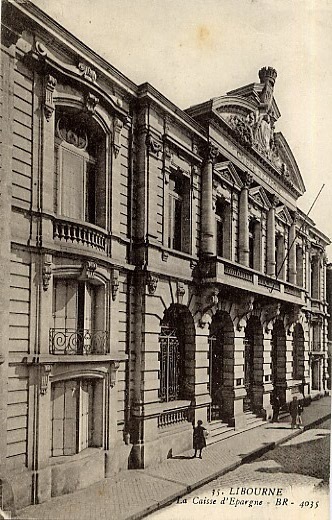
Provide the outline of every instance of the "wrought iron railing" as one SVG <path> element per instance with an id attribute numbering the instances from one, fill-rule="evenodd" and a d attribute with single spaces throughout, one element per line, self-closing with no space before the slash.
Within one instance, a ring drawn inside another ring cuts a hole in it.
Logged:
<path id="1" fill-rule="evenodd" d="M 101 251 L 106 251 L 106 244 L 107 234 L 87 224 L 86 225 L 65 220 L 57 219 L 53 221 L 53 239 L 61 241 L 75 243 L 85 246 L 92 247 Z"/>
<path id="2" fill-rule="evenodd" d="M 187 406 L 187 408 L 168 411 L 163 413 L 158 416 L 158 428 L 163 428 L 171 426 L 177 424 L 185 422 L 189 420 L 189 409 Z"/>
<path id="3" fill-rule="evenodd" d="M 106 354 L 108 351 L 108 331 L 102 330 L 98 330 L 82 329 L 82 330 L 63 328 L 51 328 L 49 335 L 49 350 L 51 354 L 64 355 L 78 355 L 101 354 Z"/>

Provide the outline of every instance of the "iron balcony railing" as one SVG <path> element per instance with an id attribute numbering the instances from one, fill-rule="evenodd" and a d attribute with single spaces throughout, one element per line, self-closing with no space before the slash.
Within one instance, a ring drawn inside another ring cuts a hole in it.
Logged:
<path id="1" fill-rule="evenodd" d="M 49 350 L 51 354 L 62 355 L 79 355 L 102 354 L 108 353 L 108 331 L 102 330 L 96 330 L 84 329 L 80 330 L 76 329 L 60 328 L 51 328 L 49 335 Z"/>

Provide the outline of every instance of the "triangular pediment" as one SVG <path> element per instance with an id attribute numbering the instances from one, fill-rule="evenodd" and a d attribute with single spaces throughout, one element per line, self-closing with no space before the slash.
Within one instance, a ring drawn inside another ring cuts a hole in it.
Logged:
<path id="1" fill-rule="evenodd" d="M 266 193 L 263 187 L 259 186 L 258 186 L 251 188 L 249 191 L 249 197 L 257 204 L 261 207 L 267 210 L 271 207 L 271 205 L 268 198 Z"/>
<path id="2" fill-rule="evenodd" d="M 242 188 L 243 184 L 233 164 L 229 160 L 224 162 L 218 163 L 214 167 L 214 172 L 218 174 L 226 183 L 240 190 Z"/>
<path id="3" fill-rule="evenodd" d="M 276 217 L 280 220 L 286 224 L 290 226 L 292 223 L 292 219 L 290 214 L 289 211 L 286 206 L 280 206 L 276 208 Z"/>
<path id="4" fill-rule="evenodd" d="M 298 167 L 294 157 L 285 139 L 280 132 L 275 132 L 275 124 L 281 115 L 274 97 L 274 88 L 277 72 L 271 67 L 263 67 L 259 72 L 260 83 L 252 83 L 230 91 L 226 95 L 212 99 L 207 102 L 191 107 L 186 111 L 204 125 L 208 121 L 215 121 L 217 126 L 240 145 L 253 153 L 261 162 L 266 164 L 269 170 L 273 169 L 273 175 L 277 176 L 281 184 L 297 198 L 305 192 L 305 187 Z"/>
<path id="5" fill-rule="evenodd" d="M 305 186 L 299 169 L 293 154 L 285 138 L 281 132 L 275 132 L 274 135 L 275 146 L 276 146 L 281 163 L 281 173 L 285 180 L 295 186 L 295 187 L 302 195 L 305 191 Z"/>

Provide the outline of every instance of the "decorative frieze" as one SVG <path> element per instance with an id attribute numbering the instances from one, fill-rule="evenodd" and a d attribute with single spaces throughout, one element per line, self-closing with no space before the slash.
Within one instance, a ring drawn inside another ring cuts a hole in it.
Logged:
<path id="1" fill-rule="evenodd" d="M 111 284 L 112 300 L 115 301 L 119 288 L 119 270 L 115 269 L 113 269 L 112 273 Z"/>
<path id="2" fill-rule="evenodd" d="M 39 390 L 41 395 L 45 395 L 47 392 L 48 387 L 49 383 L 49 377 L 52 369 L 52 365 L 48 364 L 44 364 L 46 365 L 40 365 L 39 368 Z"/>
<path id="3" fill-rule="evenodd" d="M 97 75 L 95 71 L 88 65 L 81 62 L 80 61 L 77 67 L 80 75 L 86 80 L 90 82 L 95 83 L 97 82 Z"/>
<path id="4" fill-rule="evenodd" d="M 82 269 L 82 273 L 81 278 L 85 280 L 92 280 L 95 276 L 95 272 L 97 268 L 97 266 L 96 262 L 88 260 L 88 261 L 85 262 Z"/>
<path id="5" fill-rule="evenodd" d="M 246 323 L 250 313 L 254 310 L 254 296 L 252 295 L 247 295 L 249 296 L 244 296 L 242 297 L 240 302 L 236 304 L 236 314 L 237 330 L 240 331 L 246 326 Z"/>
<path id="6" fill-rule="evenodd" d="M 48 254 L 45 254 L 44 257 L 42 269 L 42 277 L 43 291 L 47 291 L 49 286 L 52 274 L 52 256 Z"/>
<path id="7" fill-rule="evenodd" d="M 113 149 L 115 157 L 117 157 L 121 147 L 121 135 L 123 127 L 123 123 L 120 119 L 115 117 L 113 121 Z"/>
<path id="8" fill-rule="evenodd" d="M 270 331 L 272 328 L 273 324 L 276 319 L 280 314 L 281 310 L 281 303 L 272 303 L 272 304 L 264 306 L 262 310 L 261 318 L 261 322 L 264 327 L 266 332 Z"/>
<path id="9" fill-rule="evenodd" d="M 148 134 L 146 138 L 146 142 L 147 148 L 149 153 L 157 156 L 158 158 L 159 156 L 160 151 L 161 153 L 163 147 L 161 141 L 160 141 L 155 137 L 150 134 Z"/>
<path id="10" fill-rule="evenodd" d="M 184 283 L 180 282 L 177 282 L 177 290 L 176 292 L 177 296 L 177 300 L 179 304 L 181 304 L 183 303 L 183 299 L 185 294 L 185 287 Z"/>
<path id="11" fill-rule="evenodd" d="M 208 143 L 205 148 L 205 156 L 207 161 L 209 162 L 213 162 L 216 160 L 218 153 L 218 147 L 212 144 L 213 143 Z"/>
<path id="12" fill-rule="evenodd" d="M 88 93 L 85 99 L 85 107 L 87 112 L 92 115 L 95 114 L 96 108 L 99 102 L 99 98 L 90 93 Z"/>
<path id="13" fill-rule="evenodd" d="M 112 361 L 110 365 L 110 387 L 112 388 L 115 386 L 116 382 L 116 378 L 117 370 L 119 369 L 120 363 L 119 361 Z"/>
<path id="14" fill-rule="evenodd" d="M 45 117 L 47 121 L 50 121 L 52 115 L 55 109 L 54 103 L 53 100 L 53 96 L 57 81 L 52 75 L 48 74 L 45 78 L 44 97 L 44 111 Z"/>
<path id="15" fill-rule="evenodd" d="M 157 290 L 158 281 L 159 281 L 158 277 L 150 273 L 149 272 L 147 279 L 147 285 L 149 294 L 151 295 L 155 294 L 156 288 Z"/>

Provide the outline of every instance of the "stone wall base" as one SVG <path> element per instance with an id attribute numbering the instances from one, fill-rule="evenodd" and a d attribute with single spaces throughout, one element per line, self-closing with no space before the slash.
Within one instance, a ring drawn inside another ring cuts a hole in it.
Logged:
<path id="1" fill-rule="evenodd" d="M 188 422 L 185 427 L 173 432 L 171 428 L 167 429 L 160 433 L 157 439 L 141 444 L 133 445 L 131 453 L 131 468 L 141 469 L 158 464 L 165 461 L 165 460 L 192 448 L 192 425 Z"/>

